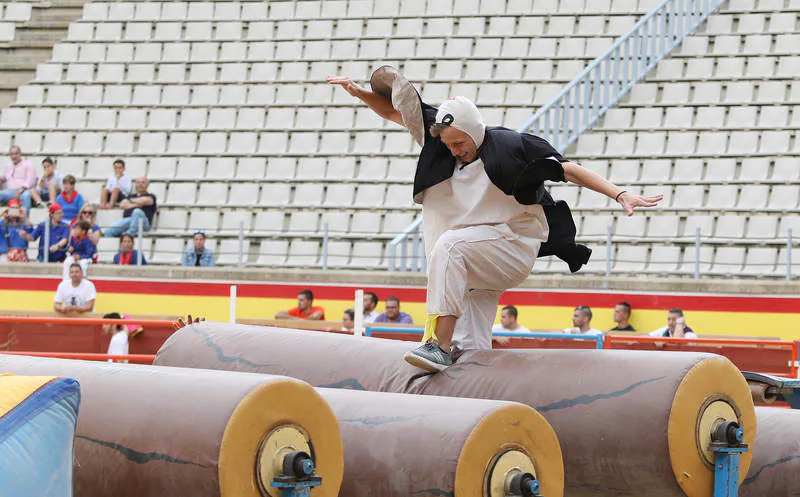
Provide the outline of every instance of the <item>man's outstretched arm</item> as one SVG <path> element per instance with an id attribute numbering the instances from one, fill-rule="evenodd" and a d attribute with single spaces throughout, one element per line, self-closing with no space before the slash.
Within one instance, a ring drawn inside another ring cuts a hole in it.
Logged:
<path id="1" fill-rule="evenodd" d="M 360 99 L 377 114 L 384 119 L 390 120 L 402 126 L 404 126 L 400 112 L 393 108 L 391 101 L 360 86 L 354 82 L 349 77 L 343 76 L 329 76 L 325 78 L 329 84 L 338 85 L 344 89 L 351 95 Z"/>
<path id="2" fill-rule="evenodd" d="M 562 163 L 565 174 L 565 179 L 570 182 L 595 191 L 616 200 L 626 212 L 628 216 L 632 215 L 636 207 L 654 207 L 663 199 L 663 195 L 649 196 L 639 195 L 627 192 L 621 188 L 592 171 L 574 163 L 568 162 Z"/>

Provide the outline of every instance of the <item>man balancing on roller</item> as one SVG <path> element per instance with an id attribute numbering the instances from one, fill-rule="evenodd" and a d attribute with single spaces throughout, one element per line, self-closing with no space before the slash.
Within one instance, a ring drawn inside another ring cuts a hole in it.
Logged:
<path id="1" fill-rule="evenodd" d="M 423 228 L 428 266 L 427 315 L 423 345 L 405 355 L 405 361 L 428 371 L 440 371 L 453 363 L 453 349 L 491 349 L 491 332 L 500 296 L 503 292 L 522 283 L 530 273 L 537 256 L 555 255 L 567 262 L 572 273 L 588 262 L 591 250 L 575 243 L 576 229 L 568 206 L 563 201 L 555 202 L 544 188 L 544 180 L 574 183 L 613 198 L 631 216 L 636 207 L 656 206 L 663 196 L 642 196 L 627 192 L 593 172 L 566 160 L 544 138 L 499 127 L 487 127 L 475 105 L 465 97 L 454 97 L 441 104 L 438 109 L 423 102 L 415 88 L 393 68 L 384 66 L 374 72 L 370 81 L 371 91 L 361 87 L 347 77 L 327 77 L 328 83 L 340 86 L 367 105 L 380 116 L 405 127 L 422 147 L 414 181 L 414 201 L 422 204 Z"/>

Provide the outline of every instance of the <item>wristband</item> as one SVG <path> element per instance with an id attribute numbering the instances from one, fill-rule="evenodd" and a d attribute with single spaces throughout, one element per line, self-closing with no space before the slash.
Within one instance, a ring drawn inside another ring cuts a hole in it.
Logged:
<path id="1" fill-rule="evenodd" d="M 619 203 L 619 198 L 623 193 L 627 193 L 626 192 L 625 190 L 621 191 L 620 191 L 615 198 L 615 201 Z"/>

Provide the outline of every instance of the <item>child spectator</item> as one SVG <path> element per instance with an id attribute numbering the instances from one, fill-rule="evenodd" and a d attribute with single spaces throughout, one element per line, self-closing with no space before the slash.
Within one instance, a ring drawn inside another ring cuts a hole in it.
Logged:
<path id="1" fill-rule="evenodd" d="M 48 157 L 42 161 L 43 172 L 42 176 L 38 178 L 35 188 L 29 190 L 34 204 L 40 204 L 44 202 L 49 204 L 56 201 L 56 197 L 61 190 L 63 180 L 60 174 L 55 168 L 55 164 L 52 158 Z"/>
<path id="2" fill-rule="evenodd" d="M 61 194 L 57 196 L 56 200 L 64 211 L 63 218 L 66 222 L 70 222 L 77 217 L 79 212 L 84 204 L 84 199 L 75 189 L 76 180 L 74 176 L 68 175 L 63 178 L 63 190 Z"/>
<path id="3" fill-rule="evenodd" d="M 104 324 L 102 327 L 105 334 L 111 336 L 107 353 L 109 355 L 129 355 L 129 338 L 133 338 L 144 329 L 138 324 Z M 130 320 L 129 316 L 123 315 L 115 312 L 104 314 L 103 319 L 115 319 Z M 108 362 L 114 362 L 114 359 L 109 359 Z M 117 362 L 127 363 L 127 360 Z"/>
<path id="4" fill-rule="evenodd" d="M 120 245 L 119 252 L 114 256 L 113 263 L 120 265 L 137 265 L 138 263 L 139 253 L 134 248 L 134 239 L 132 235 L 126 233 L 120 236 Z M 147 262 L 143 254 L 141 258 L 141 265 L 147 265 Z"/>
<path id="5" fill-rule="evenodd" d="M 7 261 L 10 262 L 29 262 L 27 254 L 28 242 L 20 233 L 20 231 L 25 231 L 29 225 L 25 212 L 21 207 L 21 202 L 17 199 L 12 199 L 8 201 L 8 207 L 3 213 L 3 232 Z"/>
<path id="6" fill-rule="evenodd" d="M 114 175 L 108 178 L 107 182 L 101 191 L 100 209 L 109 209 L 115 207 L 119 201 L 129 195 L 132 191 L 132 180 L 130 176 L 125 173 L 125 163 L 122 159 L 118 159 L 113 162 Z"/>
<path id="7" fill-rule="evenodd" d="M 97 250 L 94 244 L 88 234 L 91 228 L 90 222 L 83 221 L 76 224 L 72 231 L 72 235 L 70 239 L 67 251 L 69 255 L 64 262 L 64 279 L 69 278 L 69 269 L 71 264 L 78 263 L 82 270 L 84 276 L 86 276 L 88 265 L 92 263 Z"/>
<path id="8" fill-rule="evenodd" d="M 53 203 L 49 208 L 50 225 L 48 258 L 48 262 L 63 262 L 66 257 L 66 250 L 69 242 L 70 232 L 68 224 L 62 221 L 63 215 L 63 210 L 58 203 Z M 42 221 L 39 225 L 29 231 L 20 231 L 20 235 L 29 242 L 39 239 L 39 247 L 37 259 L 40 262 L 44 260 L 44 251 L 46 222 Z"/>
<path id="9" fill-rule="evenodd" d="M 80 210 L 77 217 L 70 222 L 70 230 L 80 221 L 86 221 L 90 223 L 91 227 L 89 232 L 89 236 L 94 244 L 97 245 L 100 239 L 103 235 L 103 231 L 97 222 L 97 211 L 92 204 L 85 204 Z"/>

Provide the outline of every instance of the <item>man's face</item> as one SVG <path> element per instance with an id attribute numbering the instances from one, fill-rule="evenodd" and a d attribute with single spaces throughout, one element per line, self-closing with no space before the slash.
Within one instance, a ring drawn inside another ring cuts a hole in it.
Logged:
<path id="1" fill-rule="evenodd" d="M 366 313 L 370 312 L 374 310 L 375 306 L 373 303 L 371 296 L 367 294 L 365 294 L 363 298 L 363 304 L 364 312 Z"/>
<path id="2" fill-rule="evenodd" d="M 667 320 L 668 324 L 668 328 L 670 332 L 674 331 L 676 326 L 677 320 L 681 317 L 679 314 L 675 313 L 668 313 Z"/>
<path id="3" fill-rule="evenodd" d="M 51 163 L 47 162 L 43 162 L 42 164 L 44 173 L 44 175 L 48 177 L 52 175 L 54 169 L 54 165 Z"/>
<path id="4" fill-rule="evenodd" d="M 501 315 L 501 321 L 503 328 L 510 329 L 516 321 L 516 317 L 515 319 L 508 310 L 502 310 Z"/>
<path id="5" fill-rule="evenodd" d="M 71 280 L 75 285 L 79 284 L 82 280 L 82 270 L 78 267 L 70 267 L 69 271 L 69 275 Z"/>
<path id="6" fill-rule="evenodd" d="M 304 294 L 300 294 L 297 298 L 298 300 L 298 307 L 301 311 L 305 312 L 309 309 L 311 302 Z"/>
<path id="7" fill-rule="evenodd" d="M 133 247 L 133 240 L 130 238 L 126 236 L 121 241 L 121 248 L 123 252 L 128 252 L 132 251 Z"/>
<path id="8" fill-rule="evenodd" d="M 52 214 L 52 222 L 53 224 L 57 224 L 61 222 L 63 218 L 63 210 L 58 210 Z"/>
<path id="9" fill-rule="evenodd" d="M 196 251 L 201 252 L 204 248 L 205 240 L 205 236 L 201 234 L 195 234 L 193 239 L 194 245 Z"/>
<path id="10" fill-rule="evenodd" d="M 115 177 L 119 178 L 123 175 L 125 171 L 125 167 L 122 163 L 116 162 L 113 165 L 113 166 Z"/>
<path id="11" fill-rule="evenodd" d="M 385 306 L 385 314 L 389 320 L 395 320 L 399 315 L 399 303 L 391 300 L 387 300 Z"/>
<path id="12" fill-rule="evenodd" d="M 614 310 L 613 320 L 616 322 L 619 322 L 629 317 L 627 309 L 623 306 L 617 305 Z"/>
<path id="13" fill-rule="evenodd" d="M 466 133 L 450 126 L 442 129 L 439 135 L 441 140 L 447 147 L 452 155 L 462 162 L 467 163 L 472 162 L 478 158 L 477 147 L 471 137 Z"/>
<path id="14" fill-rule="evenodd" d="M 22 155 L 19 148 L 15 147 L 12 147 L 9 151 L 9 156 L 13 164 L 18 164 L 22 159 Z"/>
<path id="15" fill-rule="evenodd" d="M 575 310 L 572 318 L 573 326 L 579 328 L 583 326 L 588 323 L 588 317 L 583 312 L 579 310 Z"/>
<path id="16" fill-rule="evenodd" d="M 140 177 L 136 179 L 135 184 L 136 189 L 137 193 L 142 194 L 146 193 L 148 185 L 148 180 L 144 177 Z"/>

